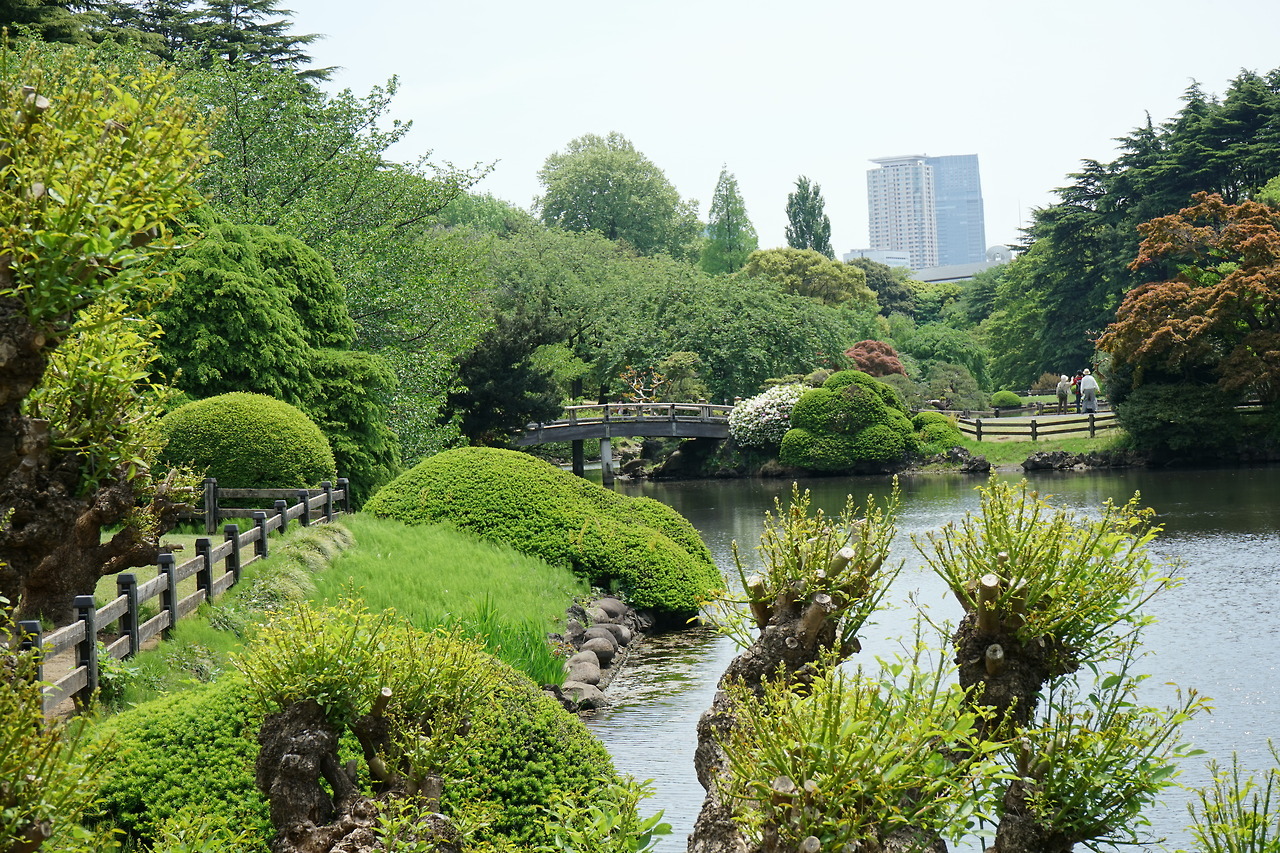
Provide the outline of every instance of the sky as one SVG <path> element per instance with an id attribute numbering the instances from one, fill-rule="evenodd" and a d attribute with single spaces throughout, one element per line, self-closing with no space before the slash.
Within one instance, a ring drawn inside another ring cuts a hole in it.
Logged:
<path id="1" fill-rule="evenodd" d="M 868 246 L 866 176 L 872 158 L 902 155 L 978 154 L 988 246 L 1016 242 L 1033 209 L 1049 205 L 1084 159 L 1110 161 L 1119 154 L 1115 140 L 1151 119 L 1157 124 L 1175 116 L 1187 87 L 1197 81 L 1207 93 L 1221 93 L 1242 69 L 1265 73 L 1280 66 L 1280 3 L 1271 0 L 1085 0 L 1073 2 L 788 0 L 655 0 L 635 2 L 363 0 L 283 0 L 293 10 L 294 32 L 324 35 L 309 48 L 317 66 L 339 66 L 330 87 L 363 93 L 396 75 L 400 86 L 390 116 L 415 123 L 409 135 L 389 155 L 406 162 L 430 151 L 435 162 L 495 165 L 477 189 L 528 210 L 541 189 L 536 175 L 547 156 L 583 134 L 620 132 L 661 169 L 684 198 L 698 200 L 704 220 L 722 166 L 735 174 L 762 248 L 785 246 L 786 199 L 801 174 L 821 186 L 837 255 Z"/>

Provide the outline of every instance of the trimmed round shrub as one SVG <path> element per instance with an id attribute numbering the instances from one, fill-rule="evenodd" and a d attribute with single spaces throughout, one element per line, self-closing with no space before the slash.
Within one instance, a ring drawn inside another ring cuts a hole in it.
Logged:
<path id="1" fill-rule="evenodd" d="M 791 425 L 791 414 L 805 387 L 800 384 L 785 384 L 775 386 L 756 396 L 739 402 L 729 415 L 730 434 L 739 446 L 776 448 Z"/>
<path id="2" fill-rule="evenodd" d="M 962 440 L 962 435 L 958 428 L 950 423 L 937 421 L 926 423 L 920 431 L 919 438 L 921 446 L 933 449 L 949 448 L 960 444 Z"/>
<path id="3" fill-rule="evenodd" d="M 785 464 L 817 471 L 837 471 L 851 469 L 862 463 L 884 463 L 902 459 L 907 452 L 916 452 L 918 445 L 914 425 L 905 413 L 902 397 L 894 388 L 860 371 L 840 371 L 831 375 L 821 388 L 806 391 L 794 407 L 791 417 L 793 429 L 784 436 L 780 449 L 779 460 Z"/>
<path id="4" fill-rule="evenodd" d="M 291 488 L 314 487 L 323 481 L 336 479 L 335 460 L 327 440 L 313 421 L 294 406 L 264 395 L 234 392 L 185 404 L 164 416 L 160 425 L 167 443 L 162 456 L 168 464 L 188 464 L 204 471 L 226 488 Z"/>
<path id="5" fill-rule="evenodd" d="M 911 418 L 913 428 L 919 431 L 929 424 L 946 424 L 954 426 L 955 422 L 953 418 L 940 412 L 925 410 L 917 413 Z"/>
<path id="6" fill-rule="evenodd" d="M 458 777 L 446 781 L 443 799 L 447 812 L 464 805 L 473 809 L 477 804 L 490 807 L 493 821 L 483 833 L 486 838 L 500 837 L 515 842 L 516 849 L 531 850 L 551 842 L 545 827 L 546 808 L 561 791 L 585 803 L 615 772 L 607 750 L 578 717 L 568 713 L 557 702 L 513 670 L 485 702 L 475 707 L 469 733 L 458 741 L 459 754 L 465 755 L 465 765 Z"/>
<path id="7" fill-rule="evenodd" d="M 705 545 L 686 519 L 657 501 L 625 497 L 519 451 L 467 446 L 430 457 L 383 488 L 364 507 L 371 514 L 412 524 L 447 523 L 575 571 L 593 584 L 626 595 L 634 606 L 682 618 L 696 613 L 701 601 L 724 583 Z"/>
<path id="8" fill-rule="evenodd" d="M 783 464 L 818 471 L 842 471 L 853 467 L 858 460 L 854 452 L 854 443 L 851 436 L 837 433 L 812 431 L 802 428 L 792 428 L 785 436 L 780 446 L 779 459 Z"/>
<path id="9" fill-rule="evenodd" d="M 106 720 L 96 732 L 99 738 L 112 740 L 113 748 L 110 772 L 100 790 L 102 816 L 137 840 L 153 840 L 160 823 L 186 809 L 196 809 L 201 814 L 227 819 L 228 824 L 249 830 L 262 839 L 262 851 L 273 833 L 266 803 L 254 782 L 254 764 L 258 755 L 257 733 L 261 720 L 246 683 L 235 679 L 197 687 L 145 703 Z"/>
<path id="10" fill-rule="evenodd" d="M 1015 392 L 1008 390 L 1000 390 L 991 395 L 990 401 L 990 405 L 997 408 L 1014 407 L 1020 407 L 1024 404 L 1022 400 Z"/>
<path id="11" fill-rule="evenodd" d="M 103 818 L 117 825 L 137 841 L 151 841 L 161 823 L 183 811 L 210 816 L 247 830 L 262 840 L 262 853 L 273 834 L 266 801 L 256 786 L 254 772 L 263 709 L 244 681 L 234 678 L 149 702 L 106 721 L 100 735 L 114 740 L 112 771 L 101 790 Z M 585 800 L 614 774 L 609 754 L 578 717 L 568 713 L 525 676 L 468 644 L 450 659 L 459 667 L 498 667 L 501 671 L 491 694 L 472 710 L 468 732 L 457 737 L 455 751 L 466 759 L 458 776 L 446 780 L 443 799 L 448 812 L 461 805 L 484 804 L 492 819 L 485 836 L 508 839 L 524 850 L 552 841 L 545 835 L 545 809 L 561 791 Z M 342 758 L 358 758 L 359 749 L 352 737 L 343 736 Z"/>
<path id="12" fill-rule="evenodd" d="M 889 410 L 879 394 L 859 384 L 852 382 L 835 390 L 826 386 L 805 392 L 796 404 L 791 415 L 792 426 L 815 431 L 826 431 L 850 433 L 869 425 L 887 422 Z"/>
<path id="13" fill-rule="evenodd" d="M 852 449 L 855 459 L 860 461 L 882 463 L 901 459 L 906 451 L 906 442 L 904 433 L 887 424 L 877 424 L 862 429 L 852 438 Z"/>

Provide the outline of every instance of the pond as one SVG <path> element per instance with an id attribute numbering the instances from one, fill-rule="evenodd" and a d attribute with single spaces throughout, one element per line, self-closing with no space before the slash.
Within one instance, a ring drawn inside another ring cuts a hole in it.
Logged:
<path id="1" fill-rule="evenodd" d="M 1146 630 L 1140 671 L 1151 674 L 1144 699 L 1162 705 L 1173 703 L 1178 688 L 1193 688 L 1213 699 L 1214 712 L 1190 721 L 1183 733 L 1207 755 L 1186 761 L 1181 781 L 1192 786 L 1208 780 L 1207 759 L 1229 762 L 1234 750 L 1250 770 L 1269 766 L 1267 738 L 1280 732 L 1280 512 L 1280 468 L 1195 471 L 1051 472 L 1026 478 L 1055 505 L 1091 515 L 1108 499 L 1121 504 L 1138 491 L 1165 530 L 1152 548 L 1159 558 L 1174 562 L 1183 584 L 1156 597 L 1146 608 L 1158 621 Z M 648 638 L 608 690 L 611 704 L 587 722 L 609 749 L 619 770 L 654 782 L 656 792 L 648 811 L 663 809 L 674 830 L 657 848 L 664 853 L 682 851 L 704 797 L 693 771 L 696 720 L 712 699 L 718 678 L 737 651 L 730 640 L 706 629 Z M 917 609 L 926 608 L 931 619 L 957 621 L 963 614 L 944 584 L 927 568 L 910 539 L 977 510 L 979 477 L 931 473 L 902 477 L 899 531 L 891 558 L 905 562 L 885 606 L 862 631 L 863 659 L 891 655 L 912 638 Z M 618 491 L 649 496 L 678 509 L 697 527 L 723 570 L 733 573 L 731 543 L 736 539 L 745 558 L 753 558 L 765 512 L 790 493 L 790 480 L 720 480 L 673 483 L 619 482 Z M 886 498 L 892 486 L 886 479 L 825 478 L 800 481 L 824 511 L 838 513 L 849 492 L 861 503 L 868 494 Z M 1174 790 L 1148 812 L 1156 836 L 1169 839 L 1170 848 L 1187 844 L 1187 792 Z M 981 843 L 955 849 L 981 852 Z M 1022 475 L 999 475 L 1016 483 Z"/>

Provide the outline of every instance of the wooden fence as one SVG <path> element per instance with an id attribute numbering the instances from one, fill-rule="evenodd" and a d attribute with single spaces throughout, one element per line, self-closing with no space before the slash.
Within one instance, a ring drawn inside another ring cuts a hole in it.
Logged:
<path id="1" fill-rule="evenodd" d="M 1057 416 L 1043 420 L 1033 417 L 1029 421 L 1017 422 L 1001 418 L 990 419 L 957 417 L 957 425 L 962 433 L 980 442 L 985 438 L 1002 437 L 1026 438 L 1032 441 L 1058 436 L 1087 433 L 1089 438 L 1095 438 L 1097 430 L 1113 428 L 1117 426 L 1115 412 L 1108 411 L 1074 416 Z"/>
<path id="2" fill-rule="evenodd" d="M 67 698 L 84 699 L 97 689 L 99 680 L 98 632 L 116 624 L 118 637 L 105 646 L 105 653 L 116 659 L 131 657 L 155 636 L 167 636 L 177 621 L 193 612 L 201 603 L 213 600 L 239 581 L 243 568 L 268 556 L 268 535 L 274 531 L 285 531 L 290 521 L 297 520 L 302 526 L 329 521 L 350 510 L 348 482 L 339 478 L 336 486 L 326 481 L 319 490 L 219 490 L 215 481 L 206 481 L 205 518 L 252 518 L 252 527 L 243 533 L 235 523 L 223 525 L 223 541 L 216 546 L 209 537 L 197 538 L 194 558 L 178 564 L 172 552 L 159 555 L 157 575 L 140 583 L 133 572 L 116 575 L 118 596 L 102 607 L 97 607 L 94 595 L 79 595 L 74 602 L 76 621 L 44 635 L 39 621 L 20 621 L 21 650 L 43 649 L 38 678 L 43 682 L 45 662 L 74 650 L 74 661 L 69 671 L 44 688 L 43 708 L 47 715 Z M 275 501 L 274 509 L 219 509 L 219 497 L 251 498 Z M 159 598 L 159 613 L 143 620 L 142 604 Z M 196 591 L 179 598 L 179 583 L 194 576 Z M 281 494 L 294 497 L 292 505 Z"/>

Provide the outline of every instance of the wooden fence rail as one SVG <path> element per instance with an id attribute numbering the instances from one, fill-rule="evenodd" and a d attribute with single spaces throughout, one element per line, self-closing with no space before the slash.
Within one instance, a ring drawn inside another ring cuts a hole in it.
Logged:
<path id="1" fill-rule="evenodd" d="M 957 424 L 961 432 L 979 442 L 991 437 L 1013 437 L 1028 438 L 1033 441 L 1056 436 L 1085 433 L 1091 438 L 1095 437 L 1097 430 L 1116 427 L 1116 413 L 1108 411 L 1071 417 L 1055 417 L 1051 420 L 1041 421 L 1033 417 L 1028 422 L 1016 423 L 1006 419 L 958 418 Z"/>
<path id="2" fill-rule="evenodd" d="M 106 654 L 118 660 L 133 656 L 154 636 L 167 636 L 175 624 L 207 601 L 212 601 L 238 582 L 244 568 L 269 555 L 268 536 L 272 531 L 285 531 L 292 520 L 306 527 L 314 521 L 330 522 L 349 510 L 349 484 L 345 478 L 334 484 L 325 481 L 319 490 L 219 490 L 215 481 L 206 481 L 205 518 L 252 518 L 252 526 L 243 533 L 237 523 L 224 524 L 222 541 L 216 545 L 209 537 L 197 538 L 194 557 L 179 564 L 171 552 L 159 555 L 156 576 L 140 582 L 134 572 L 117 574 L 117 597 L 99 608 L 93 595 L 79 595 L 74 602 L 76 620 L 45 635 L 39 621 L 20 621 L 21 650 L 42 650 L 38 678 L 44 681 L 44 662 L 74 649 L 74 662 L 71 670 L 44 689 L 43 707 L 46 715 L 68 698 L 83 700 L 96 691 L 100 679 L 98 633 L 115 624 L 119 636 L 103 648 Z M 274 500 L 274 509 L 219 509 L 219 497 Z M 158 598 L 159 613 L 143 621 L 142 605 Z M 179 598 L 179 583 L 194 576 L 196 591 Z M 291 505 L 280 493 L 295 498 Z"/>

